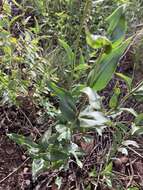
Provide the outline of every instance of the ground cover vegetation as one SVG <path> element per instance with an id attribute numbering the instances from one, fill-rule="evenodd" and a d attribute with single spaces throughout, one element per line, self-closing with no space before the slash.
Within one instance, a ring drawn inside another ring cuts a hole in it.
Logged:
<path id="1" fill-rule="evenodd" d="M 143 103 L 142 54 L 143 46 L 142 39 L 143 3 L 139 0 L 77 0 L 2 0 L 0 4 L 0 111 L 0 158 L 0 189 L 35 189 L 68 190 L 72 189 L 85 190 L 119 190 L 139 190 L 143 188 L 143 136 Z"/>

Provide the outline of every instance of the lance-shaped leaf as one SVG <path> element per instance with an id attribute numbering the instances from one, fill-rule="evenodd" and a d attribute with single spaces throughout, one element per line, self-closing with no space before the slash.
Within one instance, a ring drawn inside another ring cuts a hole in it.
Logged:
<path id="1" fill-rule="evenodd" d="M 124 38 L 127 30 L 127 23 L 125 17 L 125 5 L 123 5 L 119 7 L 107 18 L 107 22 L 109 23 L 108 34 L 109 35 L 112 42 L 116 42 L 116 44 L 118 44 L 123 41 Z"/>
<path id="2" fill-rule="evenodd" d="M 76 120 L 77 110 L 75 105 L 74 100 L 69 92 L 59 87 L 55 84 L 51 82 L 49 82 L 48 85 L 49 88 L 58 96 L 60 100 L 59 105 L 60 105 L 60 109 L 63 115 L 67 121 L 74 121 Z"/>
<path id="3" fill-rule="evenodd" d="M 37 148 L 39 147 L 38 144 L 37 144 L 28 138 L 22 135 L 17 135 L 19 134 L 10 133 L 12 134 L 7 134 L 8 137 L 12 140 L 16 142 L 17 144 L 26 146 L 30 148 L 32 147 Z"/>
<path id="4" fill-rule="evenodd" d="M 8 137 L 15 142 L 20 145 L 22 145 L 26 147 L 29 151 L 30 154 L 34 156 L 38 154 L 40 149 L 39 145 L 31 140 L 29 138 L 22 135 L 17 135 L 19 134 L 10 133 L 12 134 L 7 134 Z"/>
<path id="5" fill-rule="evenodd" d="M 101 126 L 108 122 L 109 120 L 104 116 L 102 112 L 94 111 L 90 111 L 90 112 L 86 110 L 84 110 L 84 111 L 80 113 L 80 123 L 82 127 L 87 127 L 91 128 L 89 127 L 93 128 L 97 126 Z"/>
<path id="6" fill-rule="evenodd" d="M 99 91 L 105 88 L 109 81 L 111 80 L 112 76 L 116 69 L 118 63 L 121 57 L 130 43 L 131 42 L 131 38 L 129 38 L 123 43 L 119 46 L 112 50 L 111 53 L 107 54 L 103 54 L 101 58 L 102 59 L 99 59 L 97 63 L 94 67 L 89 74 L 87 82 L 87 85 L 96 90 L 97 91 Z"/>
<path id="7" fill-rule="evenodd" d="M 80 123 L 80 127 L 85 128 L 89 128 L 94 129 L 100 134 L 98 135 L 102 135 L 102 132 L 105 127 L 106 129 L 106 124 L 111 121 L 101 112 L 92 110 L 91 107 L 87 107 L 85 110 L 80 113 L 79 118 Z"/>

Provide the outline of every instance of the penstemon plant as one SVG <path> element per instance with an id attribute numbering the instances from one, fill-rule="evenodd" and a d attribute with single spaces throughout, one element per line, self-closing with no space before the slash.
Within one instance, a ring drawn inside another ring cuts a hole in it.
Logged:
<path id="1" fill-rule="evenodd" d="M 9 137 L 17 143 L 25 146 L 33 159 L 32 170 L 34 180 L 38 174 L 45 169 L 49 168 L 68 169 L 70 158 L 74 158 L 78 167 L 82 169 L 83 167 L 82 159 L 85 153 L 77 143 L 75 142 L 74 135 L 79 133 L 86 137 L 86 133 L 90 131 L 98 133 L 99 136 L 102 136 L 103 131 L 108 128 L 110 128 L 114 130 L 112 149 L 105 163 L 101 176 L 104 176 L 105 182 L 109 185 L 111 181 L 112 165 L 111 158 L 116 155 L 117 150 L 128 154 L 127 147 L 132 144 L 134 146 L 138 147 L 138 144 L 134 141 L 124 139 L 126 133 L 128 129 L 126 125 L 121 121 L 117 122 L 116 118 L 124 112 L 130 112 L 135 118 L 131 129 L 128 133 L 128 137 L 138 132 L 141 133 L 141 121 L 143 117 L 142 114 L 138 114 L 132 109 L 123 107 L 125 102 L 131 95 L 135 95 L 141 91 L 142 81 L 137 87 L 133 88 L 131 87 L 132 82 L 130 78 L 120 73 L 116 73 L 117 76 L 122 78 L 127 84 L 128 88 L 128 93 L 123 100 L 119 101 L 120 89 L 115 87 L 114 93 L 109 102 L 109 110 L 105 109 L 102 103 L 102 96 L 99 95 L 99 92 L 104 89 L 112 78 L 113 74 L 115 74 L 118 63 L 132 42 L 133 37 L 125 39 L 127 29 L 127 25 L 125 17 L 125 6 L 123 5 L 115 10 L 107 19 L 109 25 L 106 36 L 98 35 L 92 35 L 86 26 L 86 40 L 92 52 L 94 51 L 98 57 L 92 67 L 85 62 L 84 56 L 80 53 L 80 63 L 77 65 L 77 56 L 79 37 L 77 40 L 77 46 L 75 51 L 63 40 L 59 40 L 59 43 L 65 51 L 69 66 L 70 74 L 70 85 L 67 90 L 61 87 L 60 87 L 51 80 L 47 82 L 48 89 L 56 96 L 58 97 L 59 103 L 59 113 L 57 116 L 57 120 L 55 125 L 49 127 L 41 139 L 37 143 L 21 135 L 13 134 L 8 134 Z M 79 77 L 85 76 L 88 72 L 87 80 L 83 84 L 79 84 L 79 89 L 74 84 L 74 79 L 78 81 Z M 80 35 L 81 31 L 81 27 L 78 34 Z M 82 24 L 84 23 L 84 18 L 83 19 Z M 86 13 L 84 13 L 85 18 Z"/>

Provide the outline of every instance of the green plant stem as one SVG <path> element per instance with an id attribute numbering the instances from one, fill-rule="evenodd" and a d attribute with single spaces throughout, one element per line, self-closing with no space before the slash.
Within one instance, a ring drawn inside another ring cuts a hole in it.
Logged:
<path id="1" fill-rule="evenodd" d="M 91 2 L 91 0 L 86 0 L 85 5 L 84 7 L 82 16 L 79 28 L 79 30 L 77 38 L 75 42 L 75 49 L 74 53 L 75 57 L 72 65 L 71 80 L 71 86 L 72 86 L 74 78 L 75 67 L 77 59 L 77 54 L 80 42 L 80 38 L 84 24 L 86 17 L 88 13 L 89 7 L 91 6 L 89 6 Z"/>
<path id="2" fill-rule="evenodd" d="M 79 49 L 80 38 L 82 31 L 85 20 L 88 13 L 89 9 L 90 6 L 89 6 L 91 2 L 91 0 L 86 0 L 85 7 L 84 5 L 83 13 L 80 24 L 79 29 L 78 35 L 75 43 L 75 59 L 73 65 L 73 71 L 76 63 L 76 62 L 78 47 Z"/>
<path id="3" fill-rule="evenodd" d="M 143 81 L 142 81 L 140 82 L 139 82 L 135 88 L 134 88 L 125 96 L 124 97 L 121 102 L 120 105 L 120 107 L 124 104 L 127 99 L 131 96 L 142 86 L 143 86 Z"/>

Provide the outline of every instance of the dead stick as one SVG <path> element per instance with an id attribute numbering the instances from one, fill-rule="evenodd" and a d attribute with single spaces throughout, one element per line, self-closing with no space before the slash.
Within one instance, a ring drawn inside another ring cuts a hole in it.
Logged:
<path id="1" fill-rule="evenodd" d="M 29 156 L 23 163 L 12 172 L 10 173 L 4 178 L 0 181 L 0 185 L 2 183 L 10 177 L 20 169 L 30 158 Z"/>

